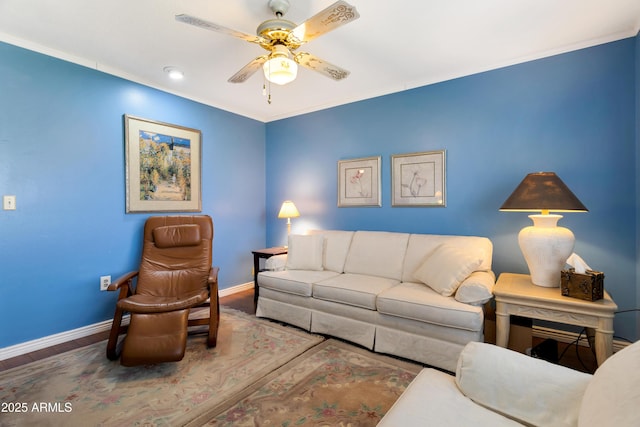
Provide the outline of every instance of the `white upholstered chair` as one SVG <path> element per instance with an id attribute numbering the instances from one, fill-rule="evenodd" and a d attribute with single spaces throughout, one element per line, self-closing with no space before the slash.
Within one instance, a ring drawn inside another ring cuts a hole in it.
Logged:
<path id="1" fill-rule="evenodd" d="M 608 426 L 624 427 L 629 426 L 640 426 L 640 340 L 613 355 L 591 375 L 529 357 L 516 352 L 485 343 L 471 342 L 464 349 L 459 359 L 455 377 L 433 369 L 424 369 L 409 386 L 383 419 L 378 426 L 388 427 L 433 426 L 512 426 L 516 425 L 597 427 Z"/>

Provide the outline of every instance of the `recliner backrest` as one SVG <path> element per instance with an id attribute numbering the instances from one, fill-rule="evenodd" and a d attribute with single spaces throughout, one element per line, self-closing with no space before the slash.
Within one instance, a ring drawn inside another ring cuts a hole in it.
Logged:
<path id="1" fill-rule="evenodd" d="M 211 217 L 204 215 L 192 216 L 157 216 L 148 218 L 145 224 L 142 257 L 140 265 L 136 294 L 159 296 L 182 296 L 207 287 L 207 281 L 212 261 L 212 243 L 214 231 Z"/>

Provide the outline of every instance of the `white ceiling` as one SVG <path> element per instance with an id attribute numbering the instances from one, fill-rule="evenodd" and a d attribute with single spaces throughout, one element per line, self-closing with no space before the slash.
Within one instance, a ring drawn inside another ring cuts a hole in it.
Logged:
<path id="1" fill-rule="evenodd" d="M 358 8 L 359 19 L 311 41 L 302 49 L 352 72 L 346 80 L 336 81 L 302 67 L 296 80 L 287 86 L 272 85 L 272 104 L 268 105 L 262 93 L 263 78 L 259 71 L 242 84 L 227 83 L 227 79 L 251 60 L 265 52 L 258 45 L 175 21 L 174 15 L 185 13 L 252 35 L 260 22 L 274 17 L 265 0 L 0 0 L 0 40 L 83 65 L 264 122 L 275 120 L 467 75 L 636 35 L 640 27 L 640 0 L 346 0 Z M 332 4 L 335 0 L 291 0 L 291 6 L 284 18 L 300 23 Z M 178 66 L 185 74 L 184 81 L 171 81 L 162 69 L 167 66 Z"/>

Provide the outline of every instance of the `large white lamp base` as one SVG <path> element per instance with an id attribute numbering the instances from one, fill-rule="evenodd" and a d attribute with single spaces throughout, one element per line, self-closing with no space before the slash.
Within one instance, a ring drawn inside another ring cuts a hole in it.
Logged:
<path id="1" fill-rule="evenodd" d="M 521 250 L 527 263 L 533 284 L 544 287 L 560 287 L 561 270 L 565 267 L 566 261 L 573 251 L 575 240 L 574 234 L 569 229 L 557 226 L 557 221 L 564 216 L 555 214 L 543 215 L 529 215 L 535 225 L 523 228 L 519 233 L 518 240 Z"/>

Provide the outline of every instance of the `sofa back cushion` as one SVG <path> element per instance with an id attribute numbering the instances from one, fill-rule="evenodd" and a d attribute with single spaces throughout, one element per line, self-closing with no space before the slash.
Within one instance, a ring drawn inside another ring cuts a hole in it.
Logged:
<path id="1" fill-rule="evenodd" d="M 344 273 L 363 274 L 401 280 L 402 274 L 403 264 L 409 238 L 409 234 L 403 233 L 383 232 L 375 231 L 355 231 L 353 237 L 344 268 Z"/>
<path id="2" fill-rule="evenodd" d="M 329 230 L 311 230 L 307 233 L 310 235 L 319 235 L 323 236 L 324 240 L 323 265 L 324 269 L 340 273 L 344 273 L 344 267 L 346 260 L 347 254 L 349 250 L 354 233 L 353 231 Z"/>
<path id="3" fill-rule="evenodd" d="M 446 244 L 447 246 L 454 247 L 482 260 L 477 270 L 480 271 L 490 271 L 492 263 L 492 254 L 493 248 L 492 243 L 487 237 L 420 234 L 411 234 L 409 238 L 402 273 L 402 282 L 416 282 L 414 275 L 416 271 L 433 252 L 441 245 Z"/>
<path id="4" fill-rule="evenodd" d="M 640 340 L 615 354 L 606 360 L 596 371 L 585 392 L 580 410 L 578 423 L 580 427 L 605 426 L 640 426 Z"/>

